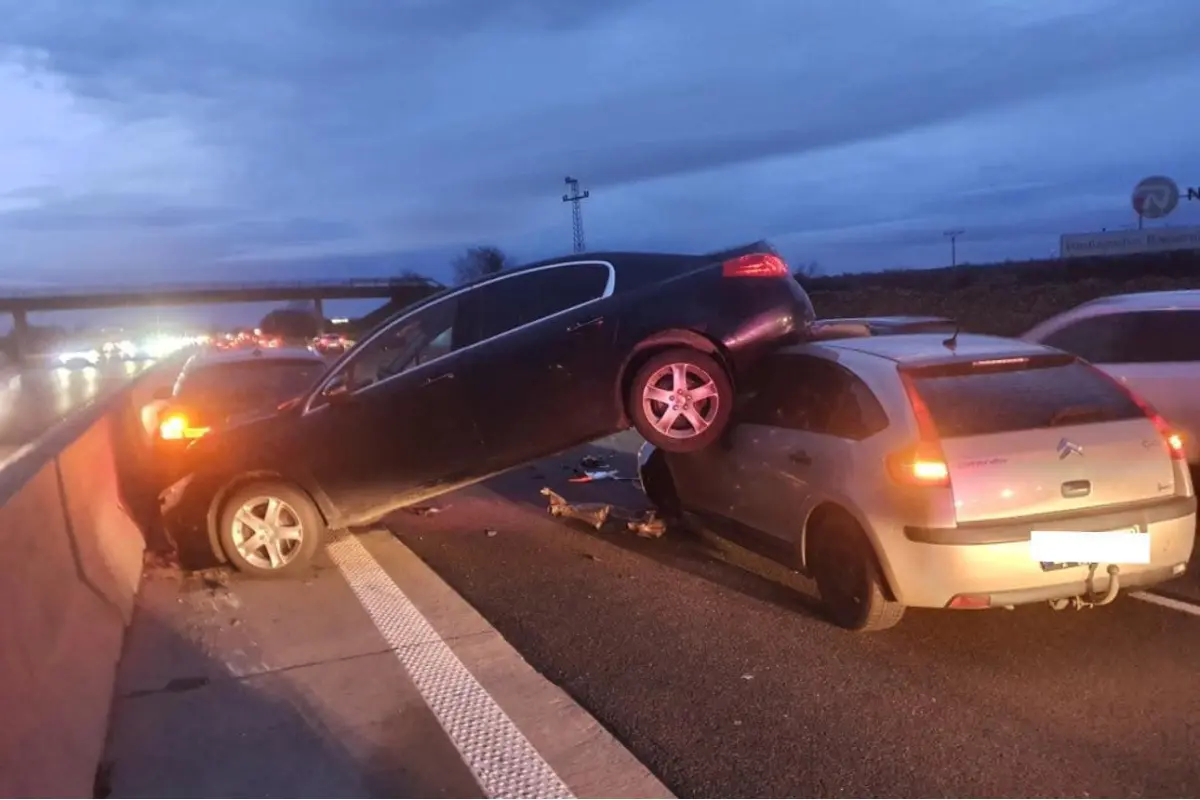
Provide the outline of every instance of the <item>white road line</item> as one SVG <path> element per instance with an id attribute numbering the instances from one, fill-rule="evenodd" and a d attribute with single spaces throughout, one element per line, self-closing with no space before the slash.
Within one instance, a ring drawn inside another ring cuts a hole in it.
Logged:
<path id="1" fill-rule="evenodd" d="M 572 792 L 446 644 L 398 586 L 355 537 L 343 534 L 332 540 L 326 548 L 373 622 L 395 653 L 411 679 L 489 798 L 574 798 Z"/>
<path id="2" fill-rule="evenodd" d="M 1130 597 L 1195 616 L 1200 616 L 1200 606 L 1149 592 L 1139 591 L 1129 593 Z"/>

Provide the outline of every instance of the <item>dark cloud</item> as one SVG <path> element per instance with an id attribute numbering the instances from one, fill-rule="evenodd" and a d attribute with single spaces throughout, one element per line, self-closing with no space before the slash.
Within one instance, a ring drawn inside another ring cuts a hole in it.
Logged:
<path id="1" fill-rule="evenodd" d="M 559 200 L 564 174 L 578 175 L 593 192 L 586 211 L 589 238 L 596 246 L 701 249 L 768 235 L 800 247 L 852 254 L 847 238 L 901 248 L 936 244 L 945 227 L 968 227 L 983 241 L 1009 240 L 1022 252 L 1053 246 L 1053 225 L 1108 225 L 1126 211 L 1117 200 L 1143 173 L 1200 174 L 1200 152 L 1193 147 L 1200 59 L 1190 54 L 1200 31 L 1200 7 L 1174 0 L 1045 2 L 887 0 L 865 3 L 771 0 L 734 6 L 712 0 L 623 0 L 589 4 L 542 0 L 294 0 L 0 1 L 0 45 L 33 76 L 49 75 L 109 126 L 142 125 L 126 145 L 178 168 L 156 188 L 156 168 L 138 163 L 75 188 L 69 178 L 26 186 L 0 184 L 0 228 L 30 236 L 83 230 L 140 237 L 154 231 L 157 258 L 174 251 L 190 258 L 314 253 L 334 265 L 339 253 L 440 254 L 487 240 L 532 258 L 569 246 L 568 211 Z M 835 269 L 862 266 L 849 254 Z"/>

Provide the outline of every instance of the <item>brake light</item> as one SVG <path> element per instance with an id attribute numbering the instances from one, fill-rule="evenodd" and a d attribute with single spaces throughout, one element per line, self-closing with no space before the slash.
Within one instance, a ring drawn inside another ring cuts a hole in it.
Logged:
<path id="1" fill-rule="evenodd" d="M 1186 460 L 1183 437 L 1178 432 L 1174 431 L 1166 419 L 1161 416 L 1153 406 L 1139 395 L 1126 384 L 1108 374 L 1100 372 L 1106 376 L 1127 395 L 1143 412 L 1156 428 L 1166 447 L 1170 456 L 1173 460 L 1182 461 Z"/>
<path id="2" fill-rule="evenodd" d="M 902 484 L 932 487 L 945 487 L 950 485 L 949 469 L 939 446 L 935 443 L 922 442 L 917 445 L 892 454 L 888 457 L 887 464 L 889 472 L 893 480 Z"/>
<path id="3" fill-rule="evenodd" d="M 930 412 L 909 375 L 901 373 L 900 377 L 917 423 L 919 442 L 914 446 L 890 455 L 886 461 L 892 478 L 899 483 L 932 487 L 945 487 L 950 485 L 949 469 L 938 441 L 938 435 Z"/>
<path id="4" fill-rule="evenodd" d="M 199 438 L 210 430 L 206 427 L 191 427 L 186 416 L 182 414 L 171 414 L 160 423 L 159 430 L 160 437 L 164 440 L 178 440 Z"/>
<path id="5" fill-rule="evenodd" d="M 779 256 L 767 253 L 753 253 L 731 259 L 723 263 L 723 277 L 757 277 L 776 278 L 789 277 L 789 271 L 786 262 Z"/>

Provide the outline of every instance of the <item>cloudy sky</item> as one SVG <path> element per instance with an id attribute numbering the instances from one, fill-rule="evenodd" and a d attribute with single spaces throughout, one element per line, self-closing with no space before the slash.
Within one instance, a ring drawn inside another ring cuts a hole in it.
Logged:
<path id="1" fill-rule="evenodd" d="M 961 227 L 960 259 L 975 261 L 1048 256 L 1061 234 L 1133 223 L 1128 196 L 1136 180 L 1158 172 L 1200 186 L 1200 2 L 1182 0 L 596 0 L 0 0 L 0 284 L 123 282 L 391 273 L 410 268 L 448 280 L 450 257 L 466 245 L 494 242 L 520 261 L 570 251 L 570 209 L 561 199 L 564 175 L 577 175 L 592 194 L 584 209 L 588 245 L 595 249 L 708 250 L 768 237 L 794 262 L 818 261 L 827 272 L 938 265 L 950 258 L 943 231 Z M 1182 203 L 1172 223 L 1200 223 L 1200 203 Z"/>

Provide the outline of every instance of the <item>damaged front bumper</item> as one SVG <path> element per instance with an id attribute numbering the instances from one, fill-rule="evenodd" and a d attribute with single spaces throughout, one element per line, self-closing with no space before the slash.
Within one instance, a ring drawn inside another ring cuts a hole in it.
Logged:
<path id="1" fill-rule="evenodd" d="M 185 497 L 188 488 L 194 480 L 195 474 L 189 473 L 169 486 L 159 494 L 160 512 L 164 517 L 177 509 Z"/>

